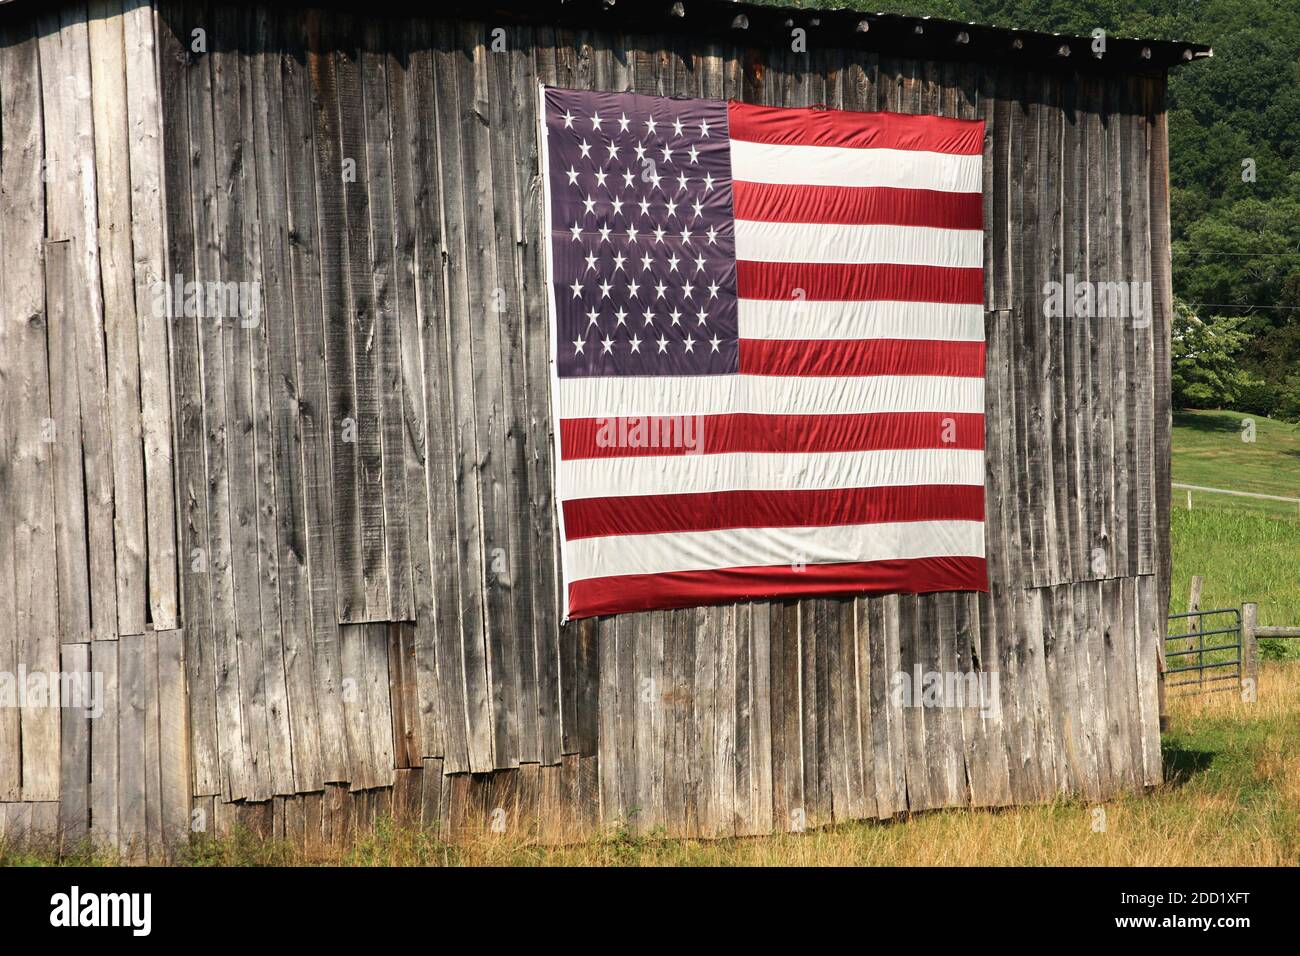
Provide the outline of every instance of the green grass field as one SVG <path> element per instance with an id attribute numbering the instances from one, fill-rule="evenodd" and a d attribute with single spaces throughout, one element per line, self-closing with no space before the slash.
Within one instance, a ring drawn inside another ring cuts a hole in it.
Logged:
<path id="1" fill-rule="evenodd" d="M 1174 488 L 1171 521 L 1173 568 L 1171 611 L 1185 610 L 1192 575 L 1204 576 L 1203 608 L 1236 607 L 1251 600 L 1259 605 L 1260 624 L 1300 625 L 1300 505 L 1193 492 L 1191 512 L 1187 510 L 1186 491 Z M 1300 426 L 1254 417 L 1254 442 L 1242 441 L 1242 422 L 1249 417 L 1232 411 L 1185 411 L 1174 415 L 1172 474 L 1174 482 L 1300 498 Z M 1300 657 L 1300 641 L 1268 641 L 1262 648 L 1267 657 Z"/>

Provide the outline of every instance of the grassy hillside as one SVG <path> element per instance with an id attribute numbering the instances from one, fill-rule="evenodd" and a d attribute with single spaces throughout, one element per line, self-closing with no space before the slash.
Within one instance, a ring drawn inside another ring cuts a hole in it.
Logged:
<path id="1" fill-rule="evenodd" d="M 1238 607 L 1247 600 L 1258 603 L 1262 624 L 1300 625 L 1300 509 L 1296 505 L 1193 492 L 1193 511 L 1186 510 L 1186 491 L 1174 489 L 1171 525 L 1173 554 L 1172 611 L 1185 610 L 1192 575 L 1201 574 L 1205 580 L 1202 607 Z M 1175 482 L 1300 498 L 1300 427 L 1255 417 L 1255 442 L 1242 442 L 1242 414 L 1230 411 L 1188 411 L 1175 414 L 1171 473 Z M 1300 641 L 1266 643 L 1264 650 L 1270 656 L 1300 656 Z"/>

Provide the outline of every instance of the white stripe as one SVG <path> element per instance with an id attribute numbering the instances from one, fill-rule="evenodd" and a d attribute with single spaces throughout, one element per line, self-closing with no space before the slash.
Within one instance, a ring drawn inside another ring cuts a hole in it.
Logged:
<path id="1" fill-rule="evenodd" d="M 984 452 L 977 449 L 906 449 L 838 452 L 774 453 L 735 452 L 714 454 L 578 459 L 559 462 L 556 495 L 561 500 L 627 496 L 688 494 L 738 490 L 809 490 L 926 485 L 984 485 Z"/>
<path id="2" fill-rule="evenodd" d="M 758 414 L 847 414 L 889 412 L 984 412 L 984 378 L 973 377 L 903 375 L 899 376 L 809 377 L 730 374 L 684 376 L 624 376 L 559 378 L 557 407 L 560 418 L 580 418 L 657 415 Z"/>
<path id="3" fill-rule="evenodd" d="M 861 264 L 877 263 L 962 268 L 981 268 L 983 260 L 983 230 L 963 230 L 912 226 L 768 222 L 736 219 L 734 224 L 736 257 L 742 261 Z"/>
<path id="4" fill-rule="evenodd" d="M 763 528 L 600 537 L 570 541 L 565 544 L 565 559 L 571 571 L 570 580 L 627 575 L 756 566 L 790 566 L 797 563 L 818 564 L 941 557 L 984 557 L 984 529 L 982 521 L 929 521 L 802 528 Z"/>
<path id="5" fill-rule="evenodd" d="M 949 154 L 926 151 L 764 144 L 732 139 L 731 144 L 732 180 L 762 183 L 850 187 L 884 187 L 926 189 L 948 192 L 982 192 L 982 156 Z"/>
<path id="6" fill-rule="evenodd" d="M 774 339 L 807 340 L 881 338 L 962 341 L 984 341 L 984 314 L 982 305 L 881 301 L 850 301 L 766 300 L 738 299 L 739 337 L 743 339 Z"/>

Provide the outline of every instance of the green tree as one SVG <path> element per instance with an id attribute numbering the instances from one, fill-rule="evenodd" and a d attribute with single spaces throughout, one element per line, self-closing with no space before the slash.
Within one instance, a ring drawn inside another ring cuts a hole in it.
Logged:
<path id="1" fill-rule="evenodd" d="M 1210 316 L 1203 320 L 1184 302 L 1176 300 L 1172 334 L 1172 350 L 1171 354 L 1173 403 L 1175 407 L 1217 408 L 1235 407 L 1245 391 L 1252 385 L 1252 378 L 1239 367 L 1238 358 L 1251 339 L 1250 333 L 1242 328 L 1246 320 L 1239 316 Z"/>

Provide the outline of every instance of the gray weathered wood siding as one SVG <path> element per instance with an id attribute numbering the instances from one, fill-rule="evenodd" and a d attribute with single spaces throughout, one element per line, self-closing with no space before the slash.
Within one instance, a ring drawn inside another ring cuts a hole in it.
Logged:
<path id="1" fill-rule="evenodd" d="M 379 813 L 457 827 L 537 828 L 558 839 L 612 824 L 710 836 L 783 830 L 946 806 L 1014 804 L 1068 793 L 1100 798 L 1161 780 L 1156 676 L 1168 596 L 1169 234 L 1163 75 L 1028 69 L 1009 57 L 942 63 L 814 43 L 807 55 L 739 30 L 730 41 L 696 39 L 668 16 L 657 34 L 227 3 L 158 3 L 156 96 L 162 155 L 136 164 L 138 125 L 89 123 L 92 99 L 41 115 L 39 97 L 74 96 L 77 84 L 50 84 L 45 56 L 115 63 L 93 47 L 104 26 L 81 5 L 6 29 L 0 44 L 4 392 L 81 412 L 75 444 L 0 456 L 5 485 L 21 491 L 0 527 L 0 629 L 37 612 L 25 583 L 36 547 L 50 578 L 90 580 L 45 631 L 0 630 L 0 661 L 57 659 L 59 642 L 117 637 L 118 763 L 175 751 L 162 773 L 165 798 L 181 767 L 200 818 L 219 828 L 236 820 L 291 839 L 337 842 Z M 626 615 L 559 626 L 536 106 L 536 84 L 985 119 L 988 593 L 781 601 Z M 162 324 L 113 320 L 142 294 L 141 249 L 156 266 L 187 281 L 258 282 L 258 322 L 179 316 Z M 0 802 L 58 800 L 59 719 L 0 712 Z M 1045 318 L 1043 284 L 1070 274 L 1083 281 L 1151 281 L 1153 320 Z M 998 674 L 999 712 L 895 707 L 892 679 L 912 670 Z M 43 135 L 45 156 L 87 156 L 103 182 L 86 196 L 37 182 Z M 164 832 L 171 805 L 115 792 L 118 827 Z M 86 287 L 66 277 L 95 268 L 98 299 L 75 307 L 100 322 L 89 359 L 67 301 Z M 24 404 L 4 403 L 4 442 L 34 450 Z M 98 224 L 43 236 L 23 206 L 47 202 L 49 223 Z M 92 766 L 87 802 L 96 802 L 96 748 L 64 749 L 64 766 Z M 32 739 L 55 756 L 14 771 L 21 722 L 24 762 Z M 137 623 L 150 642 L 143 670 L 125 636 Z M 74 496 L 85 496 L 72 528 L 49 517 Z M 132 507 L 98 513 L 104 492 L 135 496 Z M 129 146 L 129 189 L 111 163 Z M 129 217 L 133 246 L 104 224 Z M 184 747 L 167 735 L 184 706 Z M 114 356 L 136 349 L 139 363 L 122 370 Z"/>

